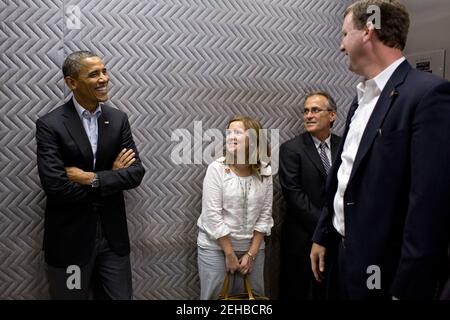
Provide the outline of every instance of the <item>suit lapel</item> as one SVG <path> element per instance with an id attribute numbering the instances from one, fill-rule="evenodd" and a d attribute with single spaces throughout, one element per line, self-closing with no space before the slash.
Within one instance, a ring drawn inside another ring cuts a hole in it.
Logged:
<path id="1" fill-rule="evenodd" d="M 354 99 L 347 115 L 345 131 L 345 136 L 348 132 L 349 128 L 351 121 L 351 120 L 359 105 L 358 102 L 357 97 L 354 98 L 356 99 Z"/>
<path id="2" fill-rule="evenodd" d="M 327 175 L 325 171 L 324 167 L 317 150 L 313 140 L 310 134 L 309 133 L 305 133 L 304 135 L 303 133 L 303 141 L 305 148 L 306 154 L 308 157 L 312 162 L 316 168 L 320 171 L 325 179 Z"/>
<path id="3" fill-rule="evenodd" d="M 349 181 L 351 181 L 363 159 L 372 145 L 381 128 L 385 118 L 391 107 L 393 102 L 398 95 L 396 87 L 403 83 L 405 78 L 411 67 L 407 61 L 405 60 L 395 71 L 389 80 L 381 93 L 376 105 L 365 129 L 357 152 Z"/>
<path id="4" fill-rule="evenodd" d="M 331 148 L 332 160 L 332 164 L 334 164 L 336 160 L 336 155 L 337 157 L 339 144 L 337 137 L 335 135 L 331 134 Z"/>
<path id="5" fill-rule="evenodd" d="M 335 155 L 332 148 L 333 156 L 334 161 L 328 176 L 326 189 L 331 191 L 327 194 L 331 196 L 328 199 L 330 207 L 333 208 L 334 194 L 337 189 L 337 173 L 342 162 L 341 156 L 346 138 L 348 134 L 350 124 L 353 116 L 358 107 L 358 102 L 356 97 L 352 103 L 347 114 L 346 122 L 343 135 L 341 138 L 341 143 L 339 143 L 335 149 L 336 154 Z"/>
<path id="6" fill-rule="evenodd" d="M 102 112 L 98 120 L 98 140 L 96 158 L 96 168 L 102 168 L 103 166 L 104 159 L 107 153 L 107 148 L 108 148 L 107 144 L 109 135 L 108 136 L 108 131 L 110 124 L 110 118 L 106 107 L 103 104 L 102 108 Z"/>
<path id="7" fill-rule="evenodd" d="M 64 117 L 65 119 L 63 120 L 68 132 L 72 137 L 74 141 L 83 155 L 89 162 L 92 166 L 93 160 L 93 156 L 91 146 L 80 118 L 73 103 L 71 98 L 65 105 Z"/>
<path id="8" fill-rule="evenodd" d="M 348 134 L 349 129 L 351 121 L 352 118 L 359 105 L 358 104 L 357 98 L 355 98 L 352 103 L 347 115 L 344 133 L 341 139 L 342 143 L 341 142 L 338 146 L 338 150 L 337 154 L 340 155 L 342 154 L 344 143 Z M 333 163 L 332 170 L 332 174 L 334 177 L 342 161 L 341 157 L 340 156 L 336 158 L 335 159 L 336 163 Z"/>

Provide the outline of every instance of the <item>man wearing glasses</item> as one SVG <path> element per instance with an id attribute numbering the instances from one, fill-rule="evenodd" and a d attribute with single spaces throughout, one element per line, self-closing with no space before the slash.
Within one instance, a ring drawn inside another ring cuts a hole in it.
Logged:
<path id="1" fill-rule="evenodd" d="M 325 298 L 323 286 L 313 280 L 309 255 L 312 243 L 311 239 L 320 215 L 325 203 L 325 184 L 328 172 L 334 160 L 340 140 L 338 136 L 331 134 L 331 128 L 336 118 L 336 104 L 333 98 L 326 92 L 311 92 L 305 98 L 303 113 L 304 125 L 306 132 L 282 144 L 280 150 L 280 166 L 279 177 L 283 195 L 287 203 L 285 216 L 282 229 L 281 239 L 281 277 L 280 298 L 300 300 Z"/>

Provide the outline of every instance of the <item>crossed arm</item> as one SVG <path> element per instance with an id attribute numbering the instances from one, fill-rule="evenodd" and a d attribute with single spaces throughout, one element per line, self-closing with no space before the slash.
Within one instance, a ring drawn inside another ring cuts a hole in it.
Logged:
<path id="1" fill-rule="evenodd" d="M 37 161 L 39 174 L 42 186 L 47 194 L 56 202 L 69 203 L 91 201 L 91 188 L 87 188 L 92 182 L 94 176 L 94 172 L 88 172 L 76 167 L 66 167 L 62 155 L 60 145 L 62 139 L 52 123 L 38 119 L 36 126 L 37 152 Z M 111 168 L 104 170 L 95 172 L 98 176 L 100 183 L 99 191 L 101 196 L 107 196 L 120 191 L 137 187 L 140 183 L 144 175 L 145 171 L 140 162 L 132 136 L 131 130 L 127 118 L 122 122 L 121 133 L 121 139 L 120 143 L 122 150 L 116 157 Z"/>
<path id="2" fill-rule="evenodd" d="M 83 185 L 91 185 L 94 178 L 94 172 L 86 172 L 79 168 L 75 167 L 65 167 L 66 172 L 68 179 L 72 182 L 77 183 Z M 112 170 L 116 170 L 124 168 L 127 168 L 135 162 L 135 152 L 131 149 L 123 148 L 116 158 L 113 164 Z"/>

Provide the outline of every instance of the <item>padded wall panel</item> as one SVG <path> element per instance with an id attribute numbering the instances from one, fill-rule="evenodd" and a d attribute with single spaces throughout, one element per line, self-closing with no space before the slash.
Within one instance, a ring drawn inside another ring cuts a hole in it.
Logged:
<path id="1" fill-rule="evenodd" d="M 0 298 L 27 299 L 47 297 L 43 258 L 41 250 L 43 230 L 43 197 L 37 174 L 34 137 L 35 121 L 39 115 L 45 114 L 63 101 L 63 86 L 59 69 L 62 53 L 63 22 L 62 17 L 62 1 L 0 1 L 0 113 L 1 117 L 0 138 L 1 157 L 0 176 Z"/>
<path id="2" fill-rule="evenodd" d="M 136 299 L 196 299 L 199 293 L 196 259 L 196 222 L 201 210 L 201 192 L 206 163 L 176 165 L 171 159 L 171 152 L 177 143 L 170 140 L 175 129 L 186 129 L 185 134 L 194 134 L 194 121 L 201 121 L 203 131 L 212 128 L 223 130 L 228 118 L 235 114 L 248 114 L 261 120 L 265 128 L 280 129 L 280 143 L 301 131 L 302 119 L 300 111 L 303 93 L 312 89 L 328 89 L 337 99 L 339 109 L 335 132 L 341 132 L 346 111 L 354 91 L 355 78 L 348 73 L 344 56 L 338 51 L 343 10 L 350 1 L 246 0 L 158 0 L 72 1 L 44 0 L 36 1 L 0 0 L 0 100 L 1 115 L 0 130 L 1 161 L 0 174 L 0 299 L 21 299 L 48 298 L 45 266 L 41 250 L 44 200 L 36 170 L 34 131 L 35 120 L 55 107 L 68 97 L 60 69 L 64 57 L 73 50 L 90 49 L 103 57 L 111 76 L 110 103 L 129 114 L 135 139 L 147 172 L 140 187 L 126 193 L 129 227 L 131 239 L 134 293 Z M 279 227 L 283 202 L 275 176 L 274 214 L 277 223 L 267 249 L 267 288 L 272 296 L 277 297 Z M 80 27 L 73 27 L 73 17 Z"/>

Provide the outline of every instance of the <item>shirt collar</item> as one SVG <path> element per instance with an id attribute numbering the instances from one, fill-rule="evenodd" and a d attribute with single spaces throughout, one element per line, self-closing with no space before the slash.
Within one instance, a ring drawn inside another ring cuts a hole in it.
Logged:
<path id="1" fill-rule="evenodd" d="M 379 95 L 383 90 L 392 75 L 401 63 L 407 58 L 401 57 L 395 61 L 380 73 L 373 79 L 367 80 L 361 82 L 357 85 L 357 89 L 358 101 L 360 102 L 364 95 L 367 90 L 371 94 L 375 95 Z"/>
<path id="2" fill-rule="evenodd" d="M 321 141 L 317 138 L 311 134 L 311 136 L 312 138 L 316 148 L 318 149 L 320 147 Z M 331 133 L 324 141 L 327 147 L 330 149 L 330 147 Z"/>
<path id="3" fill-rule="evenodd" d="M 83 114 L 84 112 L 88 112 L 88 114 L 94 115 L 98 118 L 101 114 L 102 111 L 101 107 L 103 103 L 100 102 L 97 107 L 93 114 L 79 104 L 75 97 L 73 97 L 73 102 L 77 111 L 78 115 L 79 115 L 80 119 L 83 119 Z"/>

